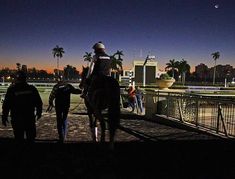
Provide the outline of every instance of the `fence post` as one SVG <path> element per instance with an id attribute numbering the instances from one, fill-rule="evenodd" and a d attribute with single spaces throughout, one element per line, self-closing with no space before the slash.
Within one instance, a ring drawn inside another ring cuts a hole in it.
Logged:
<path id="1" fill-rule="evenodd" d="M 220 111 L 219 113 L 220 104 L 218 104 L 218 109 L 217 122 L 216 133 L 219 133 L 219 123 Z"/>
<path id="2" fill-rule="evenodd" d="M 228 136 L 226 128 L 224 121 L 224 119 L 222 113 L 222 108 L 220 103 L 219 105 L 218 108 L 219 106 L 218 112 L 221 119 L 224 131 L 224 132 L 226 136 L 227 138 Z"/>
<path id="3" fill-rule="evenodd" d="M 198 127 L 198 123 L 199 109 L 199 100 L 197 96 L 196 101 L 196 112 L 195 110 L 196 115 L 195 124 L 196 122 L 196 127 Z"/>
<path id="4" fill-rule="evenodd" d="M 157 111 L 157 97 L 155 93 L 153 94 L 152 94 L 148 92 L 146 92 L 145 97 L 145 117 L 149 119 L 150 119 L 154 116 L 152 115 L 155 115 Z"/>
<path id="5" fill-rule="evenodd" d="M 167 100 L 167 119 L 169 116 L 169 105 L 170 93 L 168 91 Z"/>
<path id="6" fill-rule="evenodd" d="M 178 106 L 180 117 L 180 121 L 183 122 L 184 122 L 183 118 L 182 107 L 181 109 L 182 105 L 181 106 L 182 102 L 182 93 L 181 96 L 179 100 L 177 100 Z"/>

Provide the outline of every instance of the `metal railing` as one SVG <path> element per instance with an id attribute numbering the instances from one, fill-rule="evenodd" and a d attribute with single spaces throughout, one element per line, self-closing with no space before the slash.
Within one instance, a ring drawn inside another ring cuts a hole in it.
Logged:
<path id="1" fill-rule="evenodd" d="M 5 98 L 5 93 L 0 93 L 0 103 L 4 103 L 3 102 Z"/>
<path id="2" fill-rule="evenodd" d="M 169 118 L 170 117 L 179 121 L 190 124 L 199 129 L 206 129 L 213 133 L 214 133 L 228 137 L 235 137 L 235 96 L 225 96 L 221 95 L 221 96 L 198 95 L 190 93 L 186 93 L 168 92 L 157 91 L 157 92 L 146 94 L 150 97 L 147 98 L 152 98 L 153 104 L 155 108 L 152 110 L 154 114 L 163 115 Z"/>

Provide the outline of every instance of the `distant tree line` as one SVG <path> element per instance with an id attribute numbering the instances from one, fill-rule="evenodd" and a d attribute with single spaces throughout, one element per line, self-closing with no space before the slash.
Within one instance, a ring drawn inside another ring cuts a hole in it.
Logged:
<path id="1" fill-rule="evenodd" d="M 228 64 L 224 65 L 217 65 L 216 62 L 219 58 L 220 56 L 220 52 L 216 51 L 218 52 L 211 53 L 212 58 L 214 61 L 214 67 L 208 68 L 207 65 L 206 65 L 202 63 L 196 66 L 194 72 L 190 73 L 191 68 L 187 61 L 183 59 L 179 61 L 174 59 L 169 60 L 169 61 L 170 62 L 166 63 L 166 67 L 165 69 L 169 75 L 173 77 L 179 82 L 183 84 L 185 84 L 185 82 L 193 82 L 208 83 L 212 83 L 214 86 L 216 83 L 222 83 L 225 81 L 225 77 L 228 81 L 230 81 L 234 80 L 235 76 L 235 70 L 232 66 Z"/>
<path id="2" fill-rule="evenodd" d="M 55 80 L 55 79 L 58 74 L 62 76 L 66 80 L 75 80 L 75 81 L 80 79 L 80 75 L 78 70 L 74 67 L 72 65 L 68 65 L 62 70 L 60 70 L 54 69 L 54 73 L 49 73 L 45 70 L 39 70 L 34 67 L 30 68 L 27 68 L 27 65 L 21 65 L 20 63 L 16 63 L 16 69 L 11 69 L 7 67 L 2 69 L 0 69 L 0 73 L 1 81 L 4 80 L 1 78 L 4 78 L 5 81 L 11 81 L 15 76 L 16 71 L 21 70 L 27 73 L 28 80 L 31 81 L 38 81 L 51 80 Z"/>
<path id="3" fill-rule="evenodd" d="M 190 68 L 191 68 L 189 64 L 188 64 L 186 60 L 182 59 L 181 61 L 177 61 L 174 59 L 171 60 L 167 63 L 166 64 L 165 71 L 166 69 L 167 73 L 178 81 L 180 80 L 183 83 L 181 84 L 185 84 L 185 81 L 189 79 L 188 78 L 190 75 Z"/>

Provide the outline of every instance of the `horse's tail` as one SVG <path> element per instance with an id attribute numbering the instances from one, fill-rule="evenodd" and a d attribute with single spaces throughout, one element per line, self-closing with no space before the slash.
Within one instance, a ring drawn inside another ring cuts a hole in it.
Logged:
<path id="1" fill-rule="evenodd" d="M 110 131 L 110 135 L 113 136 L 115 135 L 115 132 L 118 127 L 120 123 L 120 88 L 119 84 L 116 79 L 110 78 L 109 83 L 109 87 L 110 95 L 109 93 L 110 100 L 108 108 L 108 114 Z"/>

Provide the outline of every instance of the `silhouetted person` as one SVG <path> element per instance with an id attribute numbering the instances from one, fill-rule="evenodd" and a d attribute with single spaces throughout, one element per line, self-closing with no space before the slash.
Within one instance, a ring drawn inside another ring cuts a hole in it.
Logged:
<path id="1" fill-rule="evenodd" d="M 28 84 L 26 81 L 26 74 L 22 71 L 18 71 L 16 75 L 16 77 L 15 81 L 8 89 L 3 103 L 2 110 L 2 125 L 7 126 L 8 121 L 8 117 L 9 111 L 11 114 L 11 122 L 14 134 L 15 139 L 19 142 L 23 142 L 24 140 L 24 136 L 26 133 L 26 138 L 28 142 L 34 142 L 36 135 L 36 126 L 35 122 L 37 118 L 38 119 L 41 118 L 42 110 L 42 101 L 37 89 L 33 86 Z M 36 116 L 35 114 L 36 111 Z"/>
<path id="2" fill-rule="evenodd" d="M 104 88 L 105 82 L 105 80 L 107 76 L 111 76 L 111 60 L 109 56 L 105 53 L 105 47 L 103 43 L 101 42 L 97 42 L 93 47 L 95 55 L 94 54 L 93 59 L 89 68 L 88 74 L 87 76 L 88 86 L 85 90 L 84 88 L 83 95 L 80 97 L 85 97 L 87 94 L 88 92 L 88 98 L 90 99 L 95 89 Z"/>
<path id="3" fill-rule="evenodd" d="M 54 106 L 53 102 L 55 99 L 55 107 L 57 123 L 57 127 L 59 138 L 59 142 L 63 143 L 66 137 L 67 131 L 67 117 L 69 110 L 70 106 L 70 102 L 71 94 L 81 94 L 81 90 L 79 89 L 74 88 L 71 84 L 67 83 L 60 78 L 57 79 L 57 84 L 55 85 L 54 86 L 50 94 L 49 99 L 49 106 L 47 111 L 49 110 Z"/>

